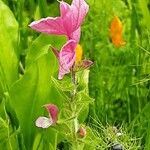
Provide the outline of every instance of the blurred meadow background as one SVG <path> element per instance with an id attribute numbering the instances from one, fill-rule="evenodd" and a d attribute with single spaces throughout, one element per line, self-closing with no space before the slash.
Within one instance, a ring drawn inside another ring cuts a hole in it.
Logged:
<path id="1" fill-rule="evenodd" d="M 118 140 L 128 150 L 150 150 L 150 10 L 150 0 L 86 0 L 90 7 L 88 14 L 82 26 L 82 31 L 80 43 L 83 49 L 85 58 L 89 58 L 95 63 L 90 69 L 88 84 L 89 94 L 94 100 L 93 104 L 90 104 L 88 113 L 85 122 L 93 131 L 94 136 L 98 137 L 93 139 L 93 143 L 98 140 L 98 147 L 94 149 L 104 150 L 108 148 L 109 142 L 118 138 L 113 136 L 114 128 L 123 134 L 123 138 Z M 43 104 L 51 102 L 57 104 L 61 109 L 63 106 L 62 101 L 64 98 L 56 88 L 51 80 L 51 76 L 57 78 L 57 62 L 53 54 L 49 49 L 50 44 L 58 48 L 60 48 L 65 39 L 62 37 L 44 35 L 31 30 L 28 26 L 32 21 L 37 20 L 43 17 L 59 15 L 59 3 L 55 0 L 0 0 L 0 149 L 12 150 L 23 149 L 50 149 L 62 149 L 66 150 L 69 149 L 62 137 L 58 140 L 57 135 L 57 131 L 52 129 L 40 130 L 34 125 L 35 118 L 45 112 L 41 107 Z M 121 20 L 123 28 L 123 38 L 125 45 L 117 48 L 112 42 L 110 36 L 110 27 L 112 20 L 116 15 Z M 43 143 L 42 148 L 38 145 L 42 141 Z M 66 2 L 71 3 L 71 0 L 65 0 Z M 85 146 L 85 150 L 89 150 L 89 148 Z"/>

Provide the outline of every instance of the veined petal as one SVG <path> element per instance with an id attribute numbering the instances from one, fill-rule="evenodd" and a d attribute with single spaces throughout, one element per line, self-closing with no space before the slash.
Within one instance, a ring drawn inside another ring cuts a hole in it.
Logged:
<path id="1" fill-rule="evenodd" d="M 52 119 L 42 116 L 40 117 L 36 120 L 36 126 L 42 128 L 47 128 L 53 124 L 53 123 Z"/>
<path id="2" fill-rule="evenodd" d="M 51 34 L 62 35 L 66 34 L 66 32 L 63 26 L 63 23 L 61 17 L 54 17 L 56 18 L 50 17 L 46 17 L 48 18 L 43 18 L 37 21 L 32 22 L 29 26 L 33 29 L 39 32 L 45 33 L 47 34 Z"/>
<path id="3" fill-rule="evenodd" d="M 60 3 L 60 12 L 62 19 L 70 10 L 70 5 L 67 3 L 63 1 L 59 1 Z"/>
<path id="4" fill-rule="evenodd" d="M 63 16 L 63 23 L 64 27 L 66 30 L 68 36 L 70 37 L 74 31 L 76 31 L 81 25 L 89 9 L 89 7 L 87 3 L 83 0 L 73 0 L 72 5 L 71 3 L 70 10 L 65 14 L 67 15 Z"/>
<path id="5" fill-rule="evenodd" d="M 74 21 L 74 25 L 76 29 L 80 27 L 78 26 L 82 26 L 81 25 L 84 20 L 84 19 L 88 12 L 89 8 L 88 4 L 84 1 L 86 0 L 73 0 L 71 6 L 72 11 L 73 15 L 73 18 L 75 22 Z"/>
<path id="6" fill-rule="evenodd" d="M 87 3 L 83 0 L 73 0 L 71 6 L 65 2 L 64 1 L 60 1 L 60 17 L 51 17 L 43 18 L 37 21 L 32 22 L 29 26 L 36 31 L 48 34 L 62 35 L 66 35 L 69 39 L 77 40 L 75 41 L 79 42 L 80 36 L 80 27 L 89 9 L 89 7 Z"/>
<path id="7" fill-rule="evenodd" d="M 75 40 L 78 44 L 80 40 L 81 28 L 80 27 L 70 35 L 69 39 L 72 39 Z"/>
<path id="8" fill-rule="evenodd" d="M 59 66 L 60 64 L 59 71 L 59 77 L 57 78 L 62 79 L 65 74 L 69 73 L 71 68 L 73 65 L 75 61 L 75 49 L 77 44 L 75 40 L 69 40 L 62 48 L 59 54 Z"/>

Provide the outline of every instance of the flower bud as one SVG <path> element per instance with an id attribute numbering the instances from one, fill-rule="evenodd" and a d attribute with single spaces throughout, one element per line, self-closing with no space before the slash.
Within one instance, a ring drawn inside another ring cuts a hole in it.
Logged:
<path id="1" fill-rule="evenodd" d="M 80 138 L 84 138 L 86 135 L 86 129 L 84 127 L 80 127 L 78 131 L 79 136 Z"/>

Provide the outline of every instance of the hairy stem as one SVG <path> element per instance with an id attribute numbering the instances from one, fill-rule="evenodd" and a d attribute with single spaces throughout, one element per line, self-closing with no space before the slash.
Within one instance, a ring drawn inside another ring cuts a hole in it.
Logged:
<path id="1" fill-rule="evenodd" d="M 75 98 L 77 90 L 76 74 L 75 73 L 72 68 L 71 73 L 72 83 L 74 84 L 73 89 L 71 95 L 71 106 L 72 116 L 76 116 L 76 102 Z M 72 149 L 75 149 L 73 148 L 78 146 L 77 138 L 76 134 L 78 129 L 78 122 L 77 117 L 74 117 L 73 121 L 72 122 L 72 134 L 74 141 L 73 146 L 72 144 Z"/>

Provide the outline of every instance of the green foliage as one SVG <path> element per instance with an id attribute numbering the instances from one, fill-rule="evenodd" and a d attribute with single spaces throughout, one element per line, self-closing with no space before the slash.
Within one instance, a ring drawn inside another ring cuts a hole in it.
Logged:
<path id="1" fill-rule="evenodd" d="M 61 100 L 55 89 L 54 90 L 49 77 L 53 76 L 57 69 L 56 59 L 55 59 L 54 55 L 49 49 L 50 44 L 48 43 L 53 43 L 51 38 L 48 36 L 40 36 L 39 38 L 35 40 L 29 50 L 26 60 L 26 67 L 24 75 L 11 87 L 10 91 L 11 103 L 12 105 L 15 109 L 20 122 L 21 127 L 23 132 L 26 145 L 29 149 L 31 146 L 33 141 L 31 140 L 35 135 L 36 130 L 35 125 L 35 121 L 38 116 L 42 114 L 42 110 L 43 111 L 40 107 L 46 103 L 55 103 L 59 105 L 57 106 L 61 106 L 60 104 Z"/>
<path id="2" fill-rule="evenodd" d="M 138 123 L 130 125 L 137 131 L 132 133 L 138 135 L 136 136 L 142 138 L 142 144 L 144 145 L 145 141 L 149 142 L 148 135 L 146 139 L 145 135 L 149 130 L 148 123 L 148 119 L 140 113 L 144 111 L 147 114 L 149 114 L 149 110 L 144 108 L 149 104 L 149 50 L 150 46 L 149 37 L 149 2 L 147 1 L 120 1 L 122 0 L 108 2 L 101 0 L 101 4 L 98 0 L 88 0 L 91 5 L 90 11 L 86 20 L 85 26 L 83 28 L 82 39 L 82 43 L 84 48 L 88 54 L 87 56 L 93 59 L 95 63 L 90 72 L 89 88 L 90 96 L 95 98 L 94 107 L 92 105 L 90 111 L 90 116 L 101 121 L 104 124 L 108 123 L 117 125 L 120 124 L 130 124 L 138 116 Z M 114 16 L 118 16 L 121 20 L 123 25 L 123 36 L 126 42 L 125 46 L 120 48 L 116 48 L 111 42 L 110 35 L 110 27 L 111 21 Z M 89 117 L 89 123 L 93 122 Z M 139 126 L 143 126 L 142 128 Z M 91 42 L 84 42 L 89 41 Z"/>
<path id="3" fill-rule="evenodd" d="M 148 29 L 150 30 L 150 14 L 148 6 L 148 1 L 146 0 L 143 1 L 139 0 L 139 4 L 141 8 L 143 16 L 144 21 Z"/>
<path id="4" fill-rule="evenodd" d="M 1 32 L 0 39 L 0 46 L 1 44 L 0 51 L 0 76 L 1 74 L 0 83 L 0 89 L 2 89 L 2 91 L 6 91 L 9 90 L 5 88 L 9 88 L 12 84 L 14 82 L 18 79 L 18 60 L 19 54 L 17 49 L 18 39 L 18 24 L 13 14 L 7 6 L 1 1 L 0 2 L 0 34 Z"/>

